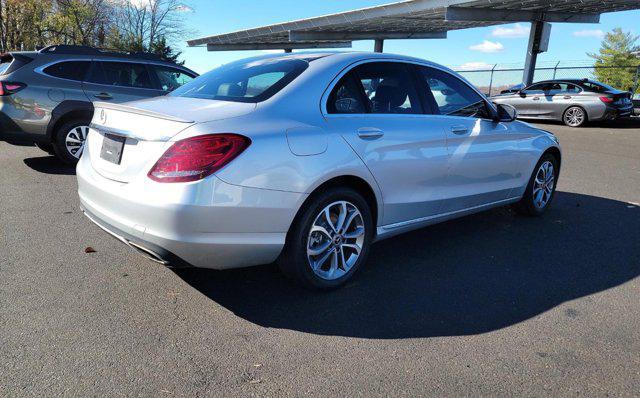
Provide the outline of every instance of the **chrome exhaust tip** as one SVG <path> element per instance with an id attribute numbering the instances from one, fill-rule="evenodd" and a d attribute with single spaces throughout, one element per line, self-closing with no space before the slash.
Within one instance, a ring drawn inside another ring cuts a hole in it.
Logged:
<path id="1" fill-rule="evenodd" d="M 150 260 L 161 264 L 166 266 L 169 262 L 165 260 L 159 255 L 151 250 L 140 245 L 130 241 L 125 242 L 132 248 L 137 251 L 142 255 Z"/>

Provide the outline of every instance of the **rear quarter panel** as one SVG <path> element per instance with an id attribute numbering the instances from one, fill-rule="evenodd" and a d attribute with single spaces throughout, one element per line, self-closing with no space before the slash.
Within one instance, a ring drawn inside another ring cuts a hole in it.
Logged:
<path id="1" fill-rule="evenodd" d="M 579 95 L 575 96 L 564 106 L 559 109 L 558 119 L 562 120 L 563 112 L 571 106 L 581 106 L 587 113 L 588 120 L 598 120 L 604 117 L 606 110 L 606 106 L 599 98 L 600 95 L 596 93 L 592 93 L 584 91 Z"/>
<path id="2" fill-rule="evenodd" d="M 80 82 L 46 76 L 38 71 L 53 61 L 47 57 L 28 64 L 8 76 L 4 76 L 2 80 L 26 83 L 26 88 L 10 96 L 2 97 L 0 105 L 3 113 L 14 121 L 18 128 L 31 137 L 37 140 L 46 138 L 50 121 L 57 106 L 65 101 L 84 101 L 89 102 L 82 90 Z"/>
<path id="3" fill-rule="evenodd" d="M 309 194 L 326 181 L 336 177 L 353 176 L 361 178 L 371 186 L 377 198 L 381 197 L 378 186 L 368 170 L 340 135 L 330 135 L 324 127 L 325 120 L 320 117 L 312 118 L 306 123 L 279 115 L 275 112 L 265 111 L 258 110 L 250 115 L 226 120 L 197 124 L 177 135 L 173 140 L 179 140 L 195 135 L 228 132 L 244 135 L 252 140 L 250 147 L 228 165 L 215 174 L 218 178 L 229 184 L 247 187 Z M 297 150 L 293 150 L 286 134 L 306 132 L 314 135 L 303 140 Z M 381 204 L 378 199 L 378 211 L 381 211 Z"/>

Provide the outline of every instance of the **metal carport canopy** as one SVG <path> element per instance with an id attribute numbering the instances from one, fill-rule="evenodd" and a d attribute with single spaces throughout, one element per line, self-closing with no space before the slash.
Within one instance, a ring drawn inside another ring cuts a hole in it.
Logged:
<path id="1" fill-rule="evenodd" d="M 376 51 L 382 51 L 383 39 L 415 39 L 446 38 L 447 31 L 517 22 L 533 22 L 529 44 L 524 81 L 531 79 L 537 53 L 544 51 L 545 35 L 547 40 L 549 29 L 543 25 L 548 22 L 597 23 L 601 13 L 640 9 L 640 0 L 426 0 L 410 0 L 333 14 L 204 37 L 187 41 L 190 47 L 207 45 L 208 51 L 278 49 L 331 48 L 351 47 L 351 40 L 376 40 Z"/>

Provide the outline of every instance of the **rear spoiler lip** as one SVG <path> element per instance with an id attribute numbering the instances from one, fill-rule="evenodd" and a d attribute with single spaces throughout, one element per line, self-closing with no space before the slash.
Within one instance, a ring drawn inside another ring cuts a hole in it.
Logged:
<path id="1" fill-rule="evenodd" d="M 7 52 L 0 54 L 0 62 L 5 63 L 9 63 L 9 65 L 3 72 L 0 76 L 5 76 L 11 74 L 16 71 L 20 69 L 31 62 L 35 59 L 31 54 L 23 52 Z"/>
<path id="2" fill-rule="evenodd" d="M 108 127 L 100 125 L 94 123 L 90 123 L 89 127 L 94 130 L 107 134 L 116 135 L 122 137 L 129 138 L 141 141 L 148 141 L 165 142 L 170 140 L 173 136 L 165 136 L 155 137 L 152 139 L 143 135 L 134 133 L 134 132 L 117 129 L 112 127 Z"/>
<path id="3" fill-rule="evenodd" d="M 19 53 L 13 52 L 8 54 L 14 58 L 22 61 L 26 63 L 33 61 L 36 58 L 27 55 L 23 53 Z"/>
<path id="4" fill-rule="evenodd" d="M 157 118 L 165 120 L 188 124 L 196 123 L 192 120 L 188 120 L 152 111 L 142 109 L 131 106 L 120 104 L 110 103 L 97 101 L 93 102 L 94 108 L 98 108 L 115 110 L 146 116 Z"/>

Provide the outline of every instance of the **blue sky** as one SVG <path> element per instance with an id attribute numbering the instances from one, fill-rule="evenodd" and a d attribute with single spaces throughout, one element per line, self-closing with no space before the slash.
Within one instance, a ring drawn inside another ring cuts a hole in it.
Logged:
<path id="1" fill-rule="evenodd" d="M 194 10 L 184 14 L 188 26 L 196 32 L 190 38 L 229 32 L 237 30 L 365 7 L 389 3 L 391 0 L 243 0 L 226 1 L 220 0 L 187 0 L 186 3 Z M 450 31 L 446 40 L 389 40 L 385 42 L 385 52 L 404 54 L 425 58 L 444 65 L 453 66 L 466 65 L 470 67 L 486 64 L 503 63 L 522 63 L 525 55 L 530 23 L 520 23 L 473 29 Z M 589 59 L 585 53 L 598 51 L 603 32 L 609 32 L 616 26 L 639 35 L 640 10 L 603 14 L 599 24 L 553 24 L 549 52 L 539 55 L 539 62 L 548 62 Z M 234 52 L 207 52 L 205 48 L 188 48 L 184 42 L 181 49 L 187 66 L 201 74 L 227 62 L 261 53 L 252 51 Z M 372 51 L 373 41 L 355 41 L 353 50 Z"/>

